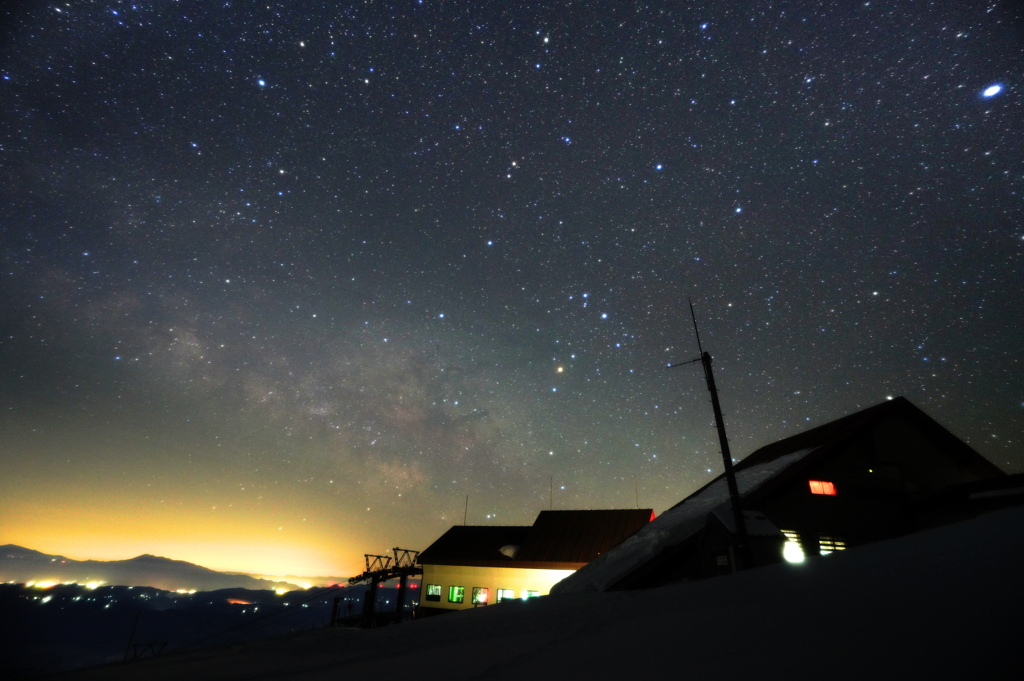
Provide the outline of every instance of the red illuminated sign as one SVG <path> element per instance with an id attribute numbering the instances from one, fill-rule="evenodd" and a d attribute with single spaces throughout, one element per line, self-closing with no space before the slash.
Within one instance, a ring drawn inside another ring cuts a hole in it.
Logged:
<path id="1" fill-rule="evenodd" d="M 837 493 L 834 483 L 826 481 L 814 480 L 810 480 L 809 483 L 811 493 L 818 495 L 836 495 Z"/>

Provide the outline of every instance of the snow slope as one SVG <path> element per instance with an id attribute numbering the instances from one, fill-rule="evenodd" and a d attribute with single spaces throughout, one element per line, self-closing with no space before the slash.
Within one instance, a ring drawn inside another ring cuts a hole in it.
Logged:
<path id="1" fill-rule="evenodd" d="M 781 564 L 720 578 L 636 592 L 582 592 L 498 605 L 376 630 L 319 630 L 244 646 L 178 655 L 121 666 L 84 670 L 61 677 L 74 680 L 127 679 L 204 681 L 210 679 L 295 679 L 299 681 L 407 677 L 422 681 L 476 679 L 612 679 L 671 674 L 675 678 L 859 679 L 870 678 L 1015 678 L 1024 659 L 1019 615 L 1024 599 L 1024 509 L 1010 509 L 944 528 L 817 558 L 799 566 Z"/>

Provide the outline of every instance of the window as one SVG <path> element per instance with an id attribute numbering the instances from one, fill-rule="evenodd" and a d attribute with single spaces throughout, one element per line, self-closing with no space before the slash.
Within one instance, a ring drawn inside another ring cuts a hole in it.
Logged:
<path id="1" fill-rule="evenodd" d="M 834 483 L 826 481 L 814 480 L 810 480 L 809 483 L 811 493 L 817 495 L 836 495 L 837 493 Z"/>
<path id="2" fill-rule="evenodd" d="M 426 591 L 426 601 L 441 601 L 441 590 L 442 588 L 440 584 L 428 584 Z"/>
<path id="3" fill-rule="evenodd" d="M 448 602 L 453 603 L 464 603 L 464 596 L 465 588 L 461 586 L 449 586 Z"/>
<path id="4" fill-rule="evenodd" d="M 532 590 L 524 590 L 522 593 L 522 598 L 525 600 L 538 597 L 540 592 Z"/>
<path id="5" fill-rule="evenodd" d="M 837 536 L 831 535 L 819 534 L 819 551 L 821 555 L 826 555 L 836 551 L 846 550 L 845 541 Z"/>
<path id="6" fill-rule="evenodd" d="M 505 600 L 514 600 L 514 590 L 510 589 L 497 589 L 497 603 L 500 603 Z"/>
<path id="7" fill-rule="evenodd" d="M 472 594 L 472 601 L 473 605 L 487 605 L 489 600 L 489 589 L 481 587 L 473 587 Z"/>

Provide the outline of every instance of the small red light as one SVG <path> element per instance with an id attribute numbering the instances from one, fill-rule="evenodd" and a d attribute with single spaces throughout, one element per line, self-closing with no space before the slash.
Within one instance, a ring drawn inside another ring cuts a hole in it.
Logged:
<path id="1" fill-rule="evenodd" d="M 837 494 L 834 483 L 826 481 L 814 480 L 810 480 L 809 483 L 811 493 L 818 495 L 835 495 Z"/>

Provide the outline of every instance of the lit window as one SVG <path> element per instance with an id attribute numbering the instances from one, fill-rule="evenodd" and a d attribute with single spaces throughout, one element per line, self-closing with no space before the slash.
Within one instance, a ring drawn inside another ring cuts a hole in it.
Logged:
<path id="1" fill-rule="evenodd" d="M 450 586 L 449 589 L 448 601 L 451 603 L 464 603 L 464 596 L 465 588 L 461 586 Z"/>
<path id="2" fill-rule="evenodd" d="M 472 594 L 472 603 L 475 605 L 486 605 L 489 600 L 489 589 L 481 587 L 473 587 Z"/>
<path id="3" fill-rule="evenodd" d="M 497 589 L 497 603 L 500 603 L 505 600 L 514 600 L 514 590 L 510 589 Z"/>
<path id="4" fill-rule="evenodd" d="M 834 483 L 825 481 L 815 480 L 810 480 L 809 483 L 810 489 L 812 494 L 821 495 L 835 495 L 837 494 Z"/>
<path id="5" fill-rule="evenodd" d="M 524 590 L 522 593 L 522 597 L 524 600 L 538 597 L 540 592 L 532 590 Z"/>
<path id="6" fill-rule="evenodd" d="M 426 601 L 440 601 L 441 599 L 442 588 L 440 584 L 428 584 L 426 592 Z"/>
<path id="7" fill-rule="evenodd" d="M 845 541 L 837 536 L 820 534 L 819 537 L 819 551 L 821 555 L 826 555 L 835 551 L 841 551 L 846 549 Z"/>

